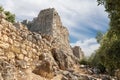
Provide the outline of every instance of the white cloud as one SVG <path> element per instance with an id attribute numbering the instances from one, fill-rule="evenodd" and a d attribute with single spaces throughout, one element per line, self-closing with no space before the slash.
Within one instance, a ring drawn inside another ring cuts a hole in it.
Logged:
<path id="1" fill-rule="evenodd" d="M 75 42 L 76 43 L 71 43 L 71 46 L 80 46 L 83 51 L 85 54 L 85 56 L 90 56 L 94 51 L 98 49 L 100 45 L 98 44 L 95 38 L 91 38 L 83 41 L 80 40 Z"/>

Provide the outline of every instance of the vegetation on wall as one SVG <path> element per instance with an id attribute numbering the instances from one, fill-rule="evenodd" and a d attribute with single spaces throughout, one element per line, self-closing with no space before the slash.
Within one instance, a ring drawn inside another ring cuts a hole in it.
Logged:
<path id="1" fill-rule="evenodd" d="M 1 14 L 3 12 L 6 16 L 6 20 L 13 23 L 15 22 L 15 14 L 12 14 L 12 13 L 8 11 L 4 11 L 4 9 L 1 5 L 0 8 L 0 12 Z"/>

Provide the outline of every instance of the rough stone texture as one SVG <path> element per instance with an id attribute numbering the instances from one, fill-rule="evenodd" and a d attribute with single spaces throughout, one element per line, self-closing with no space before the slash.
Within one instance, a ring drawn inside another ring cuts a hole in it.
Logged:
<path id="1" fill-rule="evenodd" d="M 48 54 L 47 53 L 44 53 L 39 56 L 39 60 L 42 60 L 40 62 L 38 62 L 34 70 L 33 70 L 33 73 L 38 74 L 38 75 L 44 76 L 44 77 L 50 78 L 50 79 L 53 78 L 54 75 L 54 72 L 55 72 L 55 68 L 58 69 L 58 66 L 55 61 L 55 63 L 53 57 L 50 54 L 50 53 Z M 54 67 L 56 67 L 54 68 Z"/>
<path id="2" fill-rule="evenodd" d="M 66 70 L 70 68 L 73 68 L 74 65 L 77 65 L 78 60 L 73 54 L 72 50 L 70 46 L 68 37 L 69 35 L 67 30 L 62 24 L 59 16 L 57 12 L 53 8 L 51 9 L 46 9 L 41 11 L 37 18 L 34 18 L 33 21 L 25 21 L 21 23 L 19 22 L 13 24 L 5 20 L 5 19 L 4 15 L 0 13 L 0 71 L 0 80 L 44 80 L 44 77 L 48 79 L 49 80 L 53 78 L 59 71 L 60 70 Z M 26 24 L 27 26 L 27 27 L 25 26 Z"/>
<path id="3" fill-rule="evenodd" d="M 30 22 L 29 20 L 29 22 L 25 20 L 24 22 L 23 20 L 23 24 L 27 25 L 28 29 L 33 32 L 38 32 L 42 34 L 42 35 L 51 36 L 55 39 L 51 40 L 54 42 L 52 43 L 62 43 L 62 48 L 64 43 L 64 47 L 66 44 L 66 48 L 67 47 L 71 46 L 69 45 L 69 41 L 68 36 L 69 36 L 68 31 L 62 24 L 60 18 L 60 17 L 57 12 L 54 8 L 50 8 L 48 9 L 43 10 L 39 13 L 38 17 L 34 18 L 33 21 Z"/>
<path id="4" fill-rule="evenodd" d="M 76 46 L 72 48 L 73 52 L 74 55 L 79 59 L 83 59 L 84 58 L 84 54 L 80 47 L 78 46 Z"/>
<path id="5" fill-rule="evenodd" d="M 33 63 L 39 61 L 39 56 L 43 53 L 45 52 L 45 48 L 50 54 L 51 50 L 51 46 L 48 46 L 42 39 L 41 35 L 39 33 L 35 33 L 34 31 L 34 33 L 30 31 L 20 23 L 15 23 L 14 25 L 9 22 L 8 22 L 2 18 L 0 24 L 0 38 L 1 36 L 0 41 L 0 60 L 1 58 L 4 62 L 5 61 L 11 65 L 13 64 L 14 67 L 19 71 L 18 69 L 24 69 L 31 68 L 31 72 L 33 71 L 36 66 L 37 65 Z M 2 75 L 4 71 L 1 73 L 0 71 L 0 73 L 3 78 L 3 79 L 8 80 L 14 80 L 12 79 L 8 79 L 9 75 L 7 76 L 6 74 L 6 77 Z M 28 39 L 29 35 L 31 35 L 30 40 L 29 37 Z M 45 37 L 44 40 L 46 40 Z M 1 63 L 0 66 L 2 65 Z M 20 79 L 23 80 L 25 79 Z M 53 62 L 55 62 L 54 60 Z M 1 80 L 2 78 L 0 79 Z"/>
<path id="6" fill-rule="evenodd" d="M 71 57 L 70 57 L 66 54 L 65 53 L 63 49 L 61 49 L 53 48 L 52 50 L 52 54 L 54 59 L 58 65 L 60 69 L 64 70 L 73 66 L 74 65 L 72 60 Z"/>
<path id="7" fill-rule="evenodd" d="M 75 48 L 74 47 L 72 52 L 72 50 L 69 44 L 69 40 L 68 37 L 69 35 L 67 30 L 62 24 L 60 18 L 58 14 L 55 10 L 56 9 L 50 8 L 51 9 L 46 9 L 41 11 L 37 18 L 34 18 L 33 21 L 28 21 L 26 20 L 22 22 L 23 24 L 19 22 L 13 24 L 5 20 L 5 15 L 2 13 L 0 13 L 0 80 L 96 80 L 107 79 L 106 75 L 104 76 L 100 79 L 96 78 L 93 76 L 85 74 L 80 74 L 80 69 L 78 65 L 79 58 L 81 59 L 80 55 L 84 55 L 80 53 L 80 49 L 79 47 Z M 116 76 L 117 76 L 119 80 L 119 75 L 120 71 L 116 72 Z M 73 51 L 74 53 L 74 55 L 73 56 Z M 112 77 L 111 80 L 113 80 Z M 74 51 L 79 51 L 77 52 Z"/>
<path id="8" fill-rule="evenodd" d="M 64 69 L 68 68 L 67 57 L 66 53 L 65 55 L 64 52 L 62 50 L 52 49 L 52 53 L 55 60 L 56 61 L 60 68 L 61 69 L 66 70 Z"/>
<path id="9" fill-rule="evenodd" d="M 30 22 L 26 20 L 22 22 L 26 25 L 27 25 L 28 29 L 31 31 L 38 32 L 36 33 L 41 33 L 43 37 L 44 37 L 52 44 L 49 44 L 47 41 L 47 43 L 53 47 L 51 48 L 57 49 L 57 52 L 53 51 L 54 52 L 58 54 L 54 56 L 56 56 L 62 60 L 59 60 L 57 61 L 58 65 L 62 64 L 64 68 L 60 68 L 62 69 L 69 68 L 67 67 L 72 67 L 71 64 L 72 66 L 75 62 L 77 58 L 73 54 L 71 47 L 69 43 L 69 34 L 67 28 L 62 25 L 60 17 L 57 12 L 54 8 L 51 8 L 43 10 L 39 13 L 38 17 L 33 19 L 34 20 Z M 65 60 L 64 57 L 61 56 L 65 56 L 63 55 L 67 56 Z M 29 40 L 31 40 L 31 38 L 30 38 L 31 36 L 29 36 Z M 66 63 L 67 61 L 67 65 Z M 63 65 L 64 64 L 66 65 Z"/>
<path id="10" fill-rule="evenodd" d="M 47 10 L 42 10 L 36 19 L 35 17 L 31 24 L 31 27 L 29 28 L 30 30 L 35 32 L 39 32 L 40 31 L 43 35 L 44 33 L 47 34 L 52 35 L 53 27 L 52 29 L 53 21 L 53 13 L 54 9 L 45 9 Z"/>
<path id="11" fill-rule="evenodd" d="M 16 76 L 16 70 L 15 66 L 11 64 L 4 60 L 0 60 L 0 80 L 15 80 L 16 78 L 15 74 Z"/>

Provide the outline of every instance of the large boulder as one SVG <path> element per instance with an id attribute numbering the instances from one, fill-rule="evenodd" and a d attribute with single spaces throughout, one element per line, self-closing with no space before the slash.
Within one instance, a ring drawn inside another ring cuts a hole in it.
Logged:
<path id="1" fill-rule="evenodd" d="M 60 69 L 64 70 L 72 66 L 73 64 L 71 57 L 67 55 L 64 51 L 65 50 L 54 48 L 52 50 L 53 59 L 54 58 Z"/>
<path id="2" fill-rule="evenodd" d="M 66 56 L 62 50 L 58 50 L 54 48 L 53 50 L 52 48 L 52 53 L 54 58 L 58 65 L 60 69 L 66 69 L 68 67 L 67 62 L 67 54 Z"/>
<path id="3" fill-rule="evenodd" d="M 50 78 L 50 79 L 54 77 L 54 73 L 55 71 L 58 67 L 54 61 L 51 55 L 49 54 L 51 53 L 44 53 L 40 55 L 39 58 L 40 61 L 37 63 L 35 69 L 33 70 L 33 74 L 34 73 L 41 76 L 48 78 Z"/>

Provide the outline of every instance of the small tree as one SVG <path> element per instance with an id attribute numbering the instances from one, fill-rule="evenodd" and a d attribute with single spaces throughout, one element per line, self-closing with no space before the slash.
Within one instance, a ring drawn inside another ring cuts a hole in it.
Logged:
<path id="1" fill-rule="evenodd" d="M 6 11 L 4 12 L 7 17 L 6 18 L 7 21 L 14 23 L 15 21 L 15 15 L 10 13 L 9 11 Z"/>
<path id="2" fill-rule="evenodd" d="M 8 11 L 4 11 L 4 9 L 1 5 L 0 7 L 0 13 L 3 12 L 6 16 L 6 20 L 13 23 L 15 22 L 15 14 L 12 14 L 12 13 Z"/>

